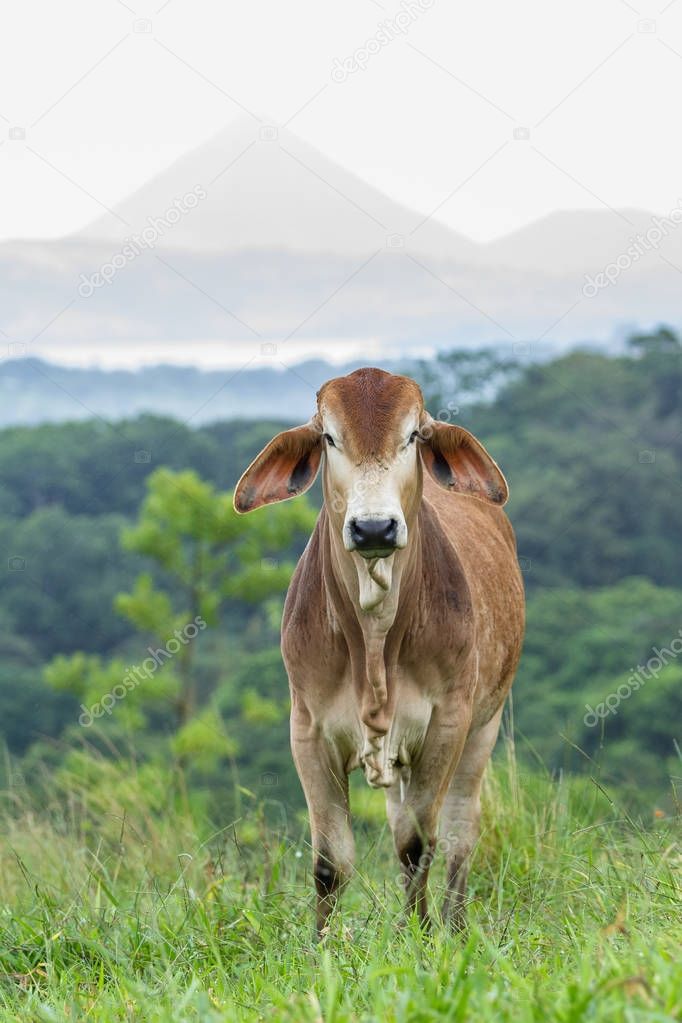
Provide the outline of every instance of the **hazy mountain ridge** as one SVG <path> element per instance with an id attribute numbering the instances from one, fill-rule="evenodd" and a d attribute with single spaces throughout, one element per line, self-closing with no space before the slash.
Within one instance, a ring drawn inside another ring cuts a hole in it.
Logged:
<path id="1" fill-rule="evenodd" d="M 146 367 L 136 371 L 87 369 L 58 366 L 37 359 L 23 358 L 0 363 L 0 427 L 98 417 L 108 420 L 129 418 L 143 412 L 165 415 L 196 425 L 221 419 L 262 418 L 288 420 L 308 417 L 314 407 L 316 391 L 325 380 L 358 367 L 358 362 L 335 366 L 320 360 L 309 360 L 288 370 L 281 365 L 210 372 L 189 367 L 165 366 Z"/>
<path id="2" fill-rule="evenodd" d="M 161 216 L 178 199 L 200 185 L 208 195 L 166 232 L 164 242 L 169 248 L 203 252 L 245 251 L 249 249 L 359 256 L 385 246 L 389 238 L 408 235 L 423 218 L 332 161 L 286 128 L 278 128 L 275 140 L 268 137 L 274 128 L 255 125 L 252 119 L 244 117 L 195 150 L 179 158 L 165 171 L 145 184 L 113 211 L 116 216 L 105 214 L 74 237 L 82 239 L 104 239 L 115 243 L 148 225 L 148 217 Z M 421 226 L 415 236 L 417 249 L 442 258 L 472 261 L 479 246 L 432 218 Z"/>
<path id="3" fill-rule="evenodd" d="M 30 353 L 49 360 L 94 363 L 118 344 L 130 347 L 130 365 L 162 343 L 177 345 L 178 361 L 211 363 L 210 354 L 199 356 L 197 341 L 240 343 L 240 353 L 220 352 L 213 364 L 238 363 L 248 344 L 279 342 L 290 336 L 308 340 L 322 358 L 328 346 L 375 344 L 388 358 L 427 347 L 467 346 L 548 337 L 557 344 L 611 337 L 615 331 L 679 319 L 679 273 L 682 268 L 682 230 L 642 210 L 559 211 L 484 246 L 460 236 L 438 221 L 398 204 L 287 131 L 239 121 L 138 189 L 113 211 L 70 238 L 49 242 L 8 242 L 0 246 L 0 297 L 4 340 L 31 344 Z M 620 264 L 595 286 L 589 280 L 620 259 Z M 627 256 L 634 243 L 641 245 L 641 255 Z"/>

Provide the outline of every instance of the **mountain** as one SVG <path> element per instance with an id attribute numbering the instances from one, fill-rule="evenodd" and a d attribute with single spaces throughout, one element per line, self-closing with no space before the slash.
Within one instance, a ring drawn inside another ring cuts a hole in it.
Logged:
<path id="1" fill-rule="evenodd" d="M 330 253 L 338 257 L 358 256 L 386 246 L 394 236 L 404 239 L 424 218 L 396 202 L 329 159 L 287 129 L 256 124 L 252 118 L 244 117 L 192 152 L 180 158 L 107 214 L 92 223 L 77 235 L 78 239 L 117 242 L 149 225 L 148 217 L 163 217 L 176 200 L 200 187 L 207 196 L 165 233 L 162 246 L 202 253 L 251 250 L 278 250 L 301 253 Z M 432 219 L 417 231 L 417 248 L 433 257 L 470 263 L 479 246 Z"/>
<path id="2" fill-rule="evenodd" d="M 552 213 L 484 246 L 484 262 L 504 266 L 513 266 L 523 270 L 545 272 L 549 267 L 553 274 L 597 272 L 627 253 L 631 246 L 639 244 L 642 254 L 637 261 L 642 267 L 654 262 L 659 251 L 682 267 L 682 232 L 674 221 L 638 209 L 565 210 Z M 631 269 L 638 270 L 634 262 Z"/>
<path id="3" fill-rule="evenodd" d="M 173 164 L 84 230 L 60 241 L 0 243 L 0 354 L 20 354 L 75 365 L 135 366 L 165 362 L 212 367 L 252 363 L 277 345 L 278 359 L 288 365 L 303 358 L 350 360 L 358 356 L 396 358 L 441 347 L 544 343 L 563 348 L 580 341 L 606 342 L 634 327 L 649 328 L 662 321 L 678 323 L 682 233 L 673 220 L 658 226 L 651 214 L 635 210 L 560 211 L 484 246 L 462 237 L 443 224 L 395 202 L 283 128 L 257 124 L 242 119 Z M 638 235 L 641 254 L 627 255 Z"/>
<path id="4" fill-rule="evenodd" d="M 308 419 L 314 409 L 316 392 L 323 382 L 336 375 L 353 371 L 361 362 L 334 366 L 321 360 L 304 361 L 290 370 L 283 366 L 213 372 L 206 372 L 187 366 L 153 366 L 134 371 L 107 371 L 60 366 L 30 357 L 0 361 L 0 427 L 27 424 L 93 418 L 115 421 L 145 412 L 171 416 L 192 425 L 218 420 L 258 417 L 286 421 Z"/>

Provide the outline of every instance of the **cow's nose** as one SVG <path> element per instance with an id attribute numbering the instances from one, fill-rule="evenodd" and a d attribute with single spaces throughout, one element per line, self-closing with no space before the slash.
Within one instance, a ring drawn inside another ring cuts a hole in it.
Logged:
<path id="1" fill-rule="evenodd" d="M 361 552 L 382 552 L 389 553 L 396 547 L 398 522 L 395 518 L 389 519 L 353 519 L 350 523 L 350 535 L 355 549 Z"/>

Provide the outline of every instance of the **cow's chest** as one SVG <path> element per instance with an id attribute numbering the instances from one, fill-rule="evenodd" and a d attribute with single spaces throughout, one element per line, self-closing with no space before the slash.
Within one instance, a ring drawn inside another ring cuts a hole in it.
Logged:
<path id="1" fill-rule="evenodd" d="M 321 723 L 325 739 L 341 751 L 348 771 L 363 767 L 368 783 L 373 787 L 389 787 L 402 778 L 407 780 L 411 763 L 420 753 L 430 723 L 434 703 L 422 685 L 403 671 L 398 678 L 388 678 L 389 701 L 386 710 L 385 733 L 378 735 L 362 721 L 363 693 L 357 691 L 349 674 L 337 691 L 333 700 L 326 706 Z"/>

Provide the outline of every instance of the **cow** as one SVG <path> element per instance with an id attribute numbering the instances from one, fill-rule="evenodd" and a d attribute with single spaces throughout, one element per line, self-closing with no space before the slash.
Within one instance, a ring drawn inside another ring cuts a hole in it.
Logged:
<path id="1" fill-rule="evenodd" d="M 505 477 L 481 443 L 463 427 L 433 419 L 425 409 L 421 390 L 412 379 L 369 367 L 326 382 L 317 393 L 317 410 L 308 423 L 276 435 L 248 467 L 235 488 L 234 505 L 239 514 L 307 492 L 321 469 L 324 501 L 312 535 L 293 575 L 284 606 L 281 645 L 291 692 L 291 749 L 310 813 L 318 933 L 322 933 L 355 864 L 347 779 L 351 771 L 362 766 L 369 786 L 385 788 L 387 814 L 406 892 L 406 910 L 428 924 L 426 883 L 436 847 L 446 850 L 447 883 L 443 916 L 456 929 L 464 928 L 468 863 L 479 833 L 481 779 L 498 734 L 503 707 L 520 657 L 524 626 L 524 594 L 513 529 L 502 507 L 509 497 Z"/>

